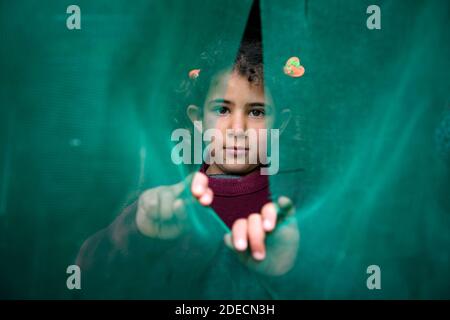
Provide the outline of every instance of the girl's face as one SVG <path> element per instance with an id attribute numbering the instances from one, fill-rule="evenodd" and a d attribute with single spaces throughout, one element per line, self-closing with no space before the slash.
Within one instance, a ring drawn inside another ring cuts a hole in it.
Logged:
<path id="1" fill-rule="evenodd" d="M 223 151 L 223 160 L 218 163 L 212 163 L 208 169 L 207 174 L 245 174 L 257 168 L 260 162 L 259 151 L 260 146 L 262 154 L 266 152 L 266 136 L 260 129 L 269 129 L 273 124 L 274 119 L 272 106 L 266 97 L 263 85 L 257 85 L 250 83 L 247 79 L 236 72 L 221 74 L 212 83 L 203 108 L 203 129 L 216 129 L 221 132 L 223 139 L 222 143 L 213 140 L 211 144 L 213 154 L 220 147 Z M 252 137 L 248 131 L 255 133 Z"/>

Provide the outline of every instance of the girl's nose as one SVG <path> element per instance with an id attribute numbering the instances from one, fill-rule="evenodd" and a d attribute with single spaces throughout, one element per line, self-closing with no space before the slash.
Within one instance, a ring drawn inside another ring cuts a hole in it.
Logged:
<path id="1" fill-rule="evenodd" d="M 246 126 L 247 126 L 246 121 L 245 115 L 241 112 L 237 112 L 232 116 L 230 125 L 231 129 L 237 132 L 243 131 L 241 132 L 243 132 L 247 129 Z"/>

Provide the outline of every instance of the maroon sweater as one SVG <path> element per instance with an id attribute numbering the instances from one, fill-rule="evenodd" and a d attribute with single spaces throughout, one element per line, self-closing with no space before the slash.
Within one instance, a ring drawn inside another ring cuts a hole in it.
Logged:
<path id="1" fill-rule="evenodd" d="M 209 187 L 213 190 L 214 196 L 211 206 L 218 215 L 225 223 L 230 229 L 236 219 L 248 217 L 251 213 L 259 213 L 264 204 L 270 202 L 269 180 L 267 175 L 260 175 L 260 170 L 258 169 L 244 176 L 209 175 Z M 202 165 L 200 172 L 206 173 L 208 165 Z"/>

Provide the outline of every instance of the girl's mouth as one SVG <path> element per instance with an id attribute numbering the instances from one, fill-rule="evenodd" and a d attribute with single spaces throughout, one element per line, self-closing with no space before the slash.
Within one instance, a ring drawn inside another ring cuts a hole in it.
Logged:
<path id="1" fill-rule="evenodd" d="M 243 147 L 239 147 L 235 146 L 233 147 L 224 147 L 224 149 L 227 155 L 235 156 L 239 156 L 246 155 L 248 152 L 249 148 Z"/>

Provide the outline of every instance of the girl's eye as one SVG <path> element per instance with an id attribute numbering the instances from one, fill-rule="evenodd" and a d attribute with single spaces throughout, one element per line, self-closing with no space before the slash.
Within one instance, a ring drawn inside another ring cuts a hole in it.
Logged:
<path id="1" fill-rule="evenodd" d="M 219 115 L 225 115 L 229 113 L 229 108 L 225 106 L 218 106 L 214 108 L 214 112 Z"/>
<path id="2" fill-rule="evenodd" d="M 259 118 L 260 117 L 264 117 L 265 115 L 265 111 L 262 109 L 254 109 L 252 110 L 251 110 L 249 114 L 250 114 L 250 116 Z"/>

